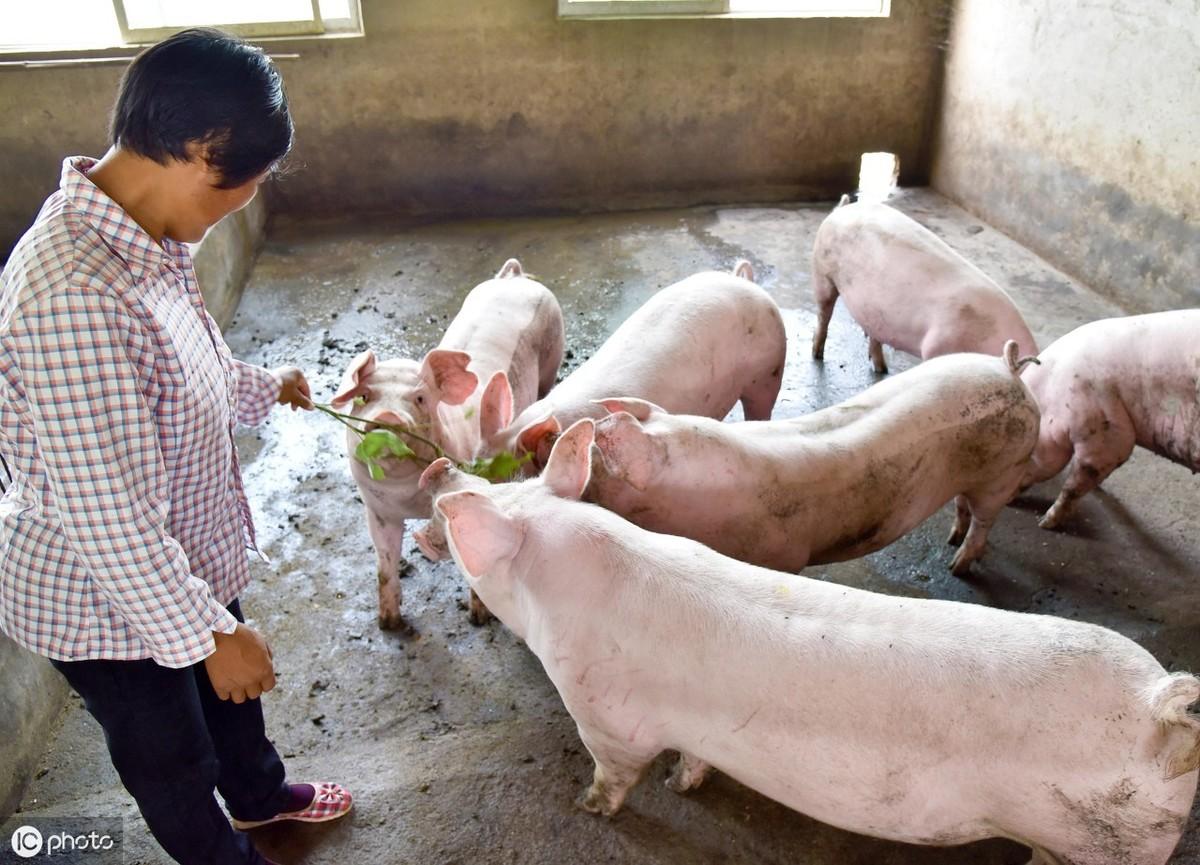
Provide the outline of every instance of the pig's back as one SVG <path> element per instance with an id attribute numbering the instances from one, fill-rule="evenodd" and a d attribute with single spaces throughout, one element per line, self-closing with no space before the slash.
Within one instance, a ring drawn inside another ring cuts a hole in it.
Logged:
<path id="1" fill-rule="evenodd" d="M 832 280 L 852 315 L 866 331 L 889 344 L 920 357 L 924 339 L 933 321 L 955 322 L 950 332 L 962 332 L 964 343 L 958 348 L 986 350 L 998 339 L 1017 338 L 1024 350 L 1035 350 L 1026 327 L 1012 299 L 994 281 L 919 223 L 887 205 L 857 203 L 838 208 L 821 224 L 814 250 L 815 265 Z M 991 340 L 993 330 L 1000 334 Z"/>
<path id="2" fill-rule="evenodd" d="M 518 414 L 537 399 L 543 379 L 551 377 L 548 367 L 557 368 L 561 362 L 564 340 L 564 330 L 561 309 L 553 293 L 538 282 L 523 277 L 508 277 L 490 280 L 477 286 L 468 294 L 459 313 L 447 329 L 438 347 L 468 352 L 472 358 L 468 368 L 479 377 L 478 396 L 494 373 L 502 371 L 508 376 L 514 399 L 514 409 Z"/>
<path id="3" fill-rule="evenodd" d="M 883 548 L 917 526 L 955 496 L 990 484 L 1027 458 L 1036 444 L 1039 420 L 1036 404 L 1022 382 L 997 360 L 978 355 L 961 355 L 932 360 L 918 368 L 923 373 L 897 387 L 887 380 L 888 399 L 868 394 L 861 404 L 854 399 L 812 415 L 771 424 L 776 440 L 777 459 L 792 467 L 790 487 L 772 492 L 779 513 L 806 513 L 804 536 L 810 547 L 809 563 L 843 562 Z M 813 508 L 813 501 L 841 502 L 841 508 Z"/>
<path id="4" fill-rule="evenodd" d="M 475 287 L 465 298 L 459 313 L 452 321 L 439 344 L 440 348 L 473 352 L 484 350 L 507 349 L 510 356 L 520 343 L 535 340 L 542 330 L 553 329 L 556 321 L 560 330 L 562 318 L 557 300 L 551 291 L 539 283 L 524 277 L 492 279 Z"/>
<path id="5" fill-rule="evenodd" d="M 547 402 L 554 406 L 556 417 L 562 409 L 586 412 L 586 416 L 601 417 L 607 412 L 583 407 L 591 400 L 608 397 L 633 396 L 655 402 L 670 412 L 722 417 L 735 402 L 745 383 L 745 370 L 783 363 L 786 338 L 779 309 L 768 293 L 747 280 L 726 273 L 710 272 L 695 275 L 661 290 L 625 320 L 589 359 L 551 392 Z"/>

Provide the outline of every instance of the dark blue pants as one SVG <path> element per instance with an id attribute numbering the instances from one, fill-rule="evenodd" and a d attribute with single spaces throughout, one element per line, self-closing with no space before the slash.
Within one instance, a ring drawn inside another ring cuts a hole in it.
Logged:
<path id="1" fill-rule="evenodd" d="M 180 865 L 262 865 L 265 861 L 245 834 L 233 829 L 212 795 L 215 786 L 233 817 L 245 821 L 267 819 L 280 812 L 289 797 L 283 764 L 265 732 L 261 703 L 257 699 L 238 704 L 217 698 L 202 663 L 183 669 L 164 668 L 151 660 L 133 661 L 91 660 L 53 663 L 83 700 L 87 709 L 103 728 L 112 762 L 124 785 L 134 798 L 151 832 L 167 853 Z M 228 607 L 239 621 L 244 621 L 237 600 Z"/>

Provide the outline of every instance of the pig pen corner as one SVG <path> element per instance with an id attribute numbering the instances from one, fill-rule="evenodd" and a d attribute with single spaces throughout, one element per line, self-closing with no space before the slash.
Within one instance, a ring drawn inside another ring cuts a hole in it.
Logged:
<path id="1" fill-rule="evenodd" d="M 996 839 L 955 848 L 915 847 L 849 833 L 807 818 L 716 773 L 702 788 L 683 797 L 665 788 L 670 760 L 661 755 L 614 819 L 599 818 L 574 804 L 592 774 L 592 762 L 571 718 L 536 657 L 497 620 L 478 628 L 467 622 L 468 590 L 453 561 L 427 561 L 408 534 L 404 548 L 402 628 L 379 629 L 375 556 L 346 456 L 344 430 L 325 416 L 279 409 L 263 426 L 241 432 L 238 444 L 261 547 L 268 557 L 242 601 L 248 617 L 271 641 L 280 686 L 263 700 L 269 731 L 293 778 L 338 777 L 355 790 L 355 813 L 332 828 L 257 829 L 254 841 L 272 859 L 312 863 L 592 862 L 663 863 L 759 862 L 1018 865 L 1030 854 L 1018 844 Z M 467 291 L 513 257 L 557 295 L 567 335 L 561 378 L 586 361 L 618 324 L 659 289 L 692 272 L 728 269 L 744 257 L 783 312 L 789 350 L 774 418 L 795 417 L 848 399 L 876 382 L 863 333 L 840 304 L 834 313 L 822 364 L 809 357 L 815 318 L 809 271 L 812 239 L 830 204 L 710 207 L 559 218 L 459 221 L 434 224 L 279 221 L 272 228 L 226 337 L 236 357 L 270 368 L 291 363 L 307 371 L 316 399 L 327 402 L 352 358 L 369 347 L 381 357 L 420 357 L 437 344 Z M 984 557 L 965 579 L 949 574 L 952 503 L 893 544 L 860 560 L 805 568 L 805 575 L 893 595 L 954 600 L 1100 623 L 1140 643 L 1170 670 L 1200 670 L 1200 556 L 1195 481 L 1188 470 L 1142 450 L 1083 502 L 1067 527 L 1050 533 L 1036 524 L 1058 491 L 1058 480 L 1031 488 L 999 514 Z M 1007 287 L 1041 345 L 1120 309 L 933 191 L 914 189 L 893 202 Z M 85 813 L 124 818 L 127 861 L 164 862 L 108 763 L 101 736 L 74 697 L 16 816 Z M 1195 810 L 1173 862 L 1200 861 L 1200 821 Z M 914 365 L 916 359 L 886 348 L 892 375 Z"/>

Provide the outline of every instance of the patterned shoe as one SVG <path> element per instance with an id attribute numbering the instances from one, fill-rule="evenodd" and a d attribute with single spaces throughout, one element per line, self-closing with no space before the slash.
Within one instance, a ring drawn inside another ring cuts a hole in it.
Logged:
<path id="1" fill-rule="evenodd" d="M 316 792 L 312 801 L 307 808 L 297 811 L 283 812 L 269 819 L 257 821 L 243 821 L 232 819 L 232 825 L 239 830 L 246 830 L 278 822 L 291 821 L 310 823 L 320 823 L 332 821 L 343 817 L 351 810 L 353 802 L 350 792 L 339 784 L 327 782 L 309 782 Z"/>

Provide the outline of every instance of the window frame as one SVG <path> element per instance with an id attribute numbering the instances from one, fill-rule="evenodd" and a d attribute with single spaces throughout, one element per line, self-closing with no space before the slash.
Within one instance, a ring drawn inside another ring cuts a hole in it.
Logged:
<path id="1" fill-rule="evenodd" d="M 626 19 L 682 18 L 881 18 L 890 17 L 891 0 L 862 0 L 856 8 L 839 8 L 833 4 L 837 0 L 826 0 L 827 5 L 814 4 L 805 9 L 805 0 L 797 0 L 797 9 L 739 9 L 730 7 L 739 0 L 558 0 L 558 17 L 563 20 L 603 20 Z"/>
<path id="2" fill-rule="evenodd" d="M 76 62 L 117 61 L 131 58 L 114 55 L 158 42 L 186 28 L 180 26 L 161 28 L 128 28 L 122 0 L 111 0 L 120 35 L 107 44 L 97 42 L 92 44 L 70 43 L 16 43 L 0 44 L 0 67 L 18 65 L 61 65 Z M 317 16 L 313 21 L 230 24 L 208 23 L 202 26 L 215 27 L 240 37 L 266 42 L 313 38 L 363 37 L 361 0 L 348 0 L 349 16 L 344 18 L 319 18 L 319 0 L 311 0 Z"/>

